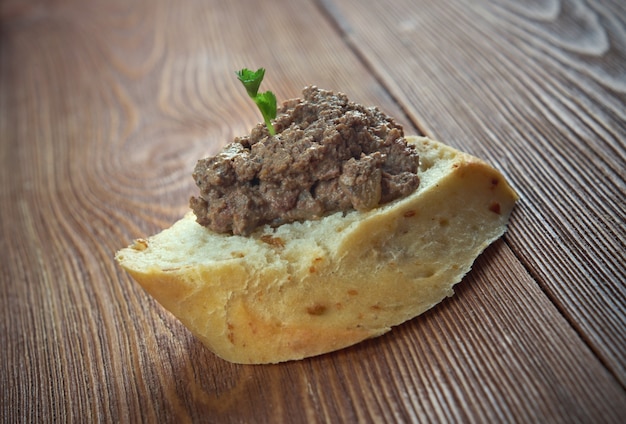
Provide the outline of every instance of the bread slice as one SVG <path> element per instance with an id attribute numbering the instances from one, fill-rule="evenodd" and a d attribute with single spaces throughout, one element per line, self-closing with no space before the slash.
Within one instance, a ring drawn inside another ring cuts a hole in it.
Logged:
<path id="1" fill-rule="evenodd" d="M 319 220 L 287 224 L 275 228 L 265 227 L 247 237 L 217 234 L 197 224 L 193 213 L 189 213 L 170 228 L 145 240 L 141 239 L 117 253 L 116 259 L 145 290 L 174 315 L 205 345 L 223 359 L 238 363 L 272 363 L 303 358 L 336 350 L 382 334 L 431 308 L 453 292 L 452 288 L 470 269 L 477 256 L 492 242 L 503 234 L 517 196 L 499 172 L 481 160 L 426 138 L 407 137 L 420 153 L 420 187 L 410 196 L 367 212 L 337 213 Z"/>

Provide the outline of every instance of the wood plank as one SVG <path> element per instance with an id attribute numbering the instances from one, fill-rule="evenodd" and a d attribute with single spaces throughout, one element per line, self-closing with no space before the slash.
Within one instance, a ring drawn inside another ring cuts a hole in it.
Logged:
<path id="1" fill-rule="evenodd" d="M 626 84 L 626 44 L 624 3 L 607 1 L 590 3 L 552 1 L 542 2 L 481 1 L 421 2 L 417 9 L 407 0 L 389 4 L 373 1 L 340 0 L 322 2 L 346 35 L 352 45 L 405 108 L 417 126 L 425 132 L 490 160 L 507 174 L 523 199 L 515 213 L 507 241 L 561 311 L 622 383 L 626 385 L 626 191 Z"/>
<path id="2" fill-rule="evenodd" d="M 32 1 L 4 2 L 0 11 L 0 193 L 0 243 L 2 254 L 0 294 L 0 378 L 13 383 L 1 385 L 0 415 L 8 422 L 74 421 L 181 422 L 369 421 L 592 421 L 619 422 L 625 406 L 625 393 L 532 279 L 506 242 L 490 247 L 453 297 L 432 311 L 385 336 L 333 354 L 275 366 L 240 366 L 221 361 L 205 349 L 170 315 L 141 291 L 112 261 L 114 251 L 132 239 L 164 228 L 187 210 L 187 200 L 194 188 L 189 174 L 196 160 L 246 130 L 260 119 L 231 72 L 242 66 L 268 66 L 267 83 L 281 98 L 294 96 L 308 83 L 345 91 L 355 100 L 379 106 L 404 120 L 401 109 L 346 44 L 327 17 L 308 0 L 268 2 L 262 14 L 247 1 L 204 1 L 84 2 L 68 0 L 47 5 Z"/>

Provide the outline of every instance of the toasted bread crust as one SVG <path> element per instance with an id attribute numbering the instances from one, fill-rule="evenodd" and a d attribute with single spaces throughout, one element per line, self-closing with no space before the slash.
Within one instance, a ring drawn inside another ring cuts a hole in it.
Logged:
<path id="1" fill-rule="evenodd" d="M 517 197 L 500 173 L 483 161 L 426 138 L 408 137 L 420 152 L 420 187 L 413 195 L 368 212 L 339 213 L 316 221 L 287 224 L 275 229 L 266 227 L 247 237 L 216 234 L 196 223 L 193 214 L 189 213 L 169 229 L 118 252 L 116 259 L 145 290 L 189 328 L 207 347 L 226 360 L 241 363 L 272 363 L 303 358 L 336 350 L 385 333 L 393 327 L 426 311 L 453 293 L 453 285 L 461 281 L 478 255 L 505 232 L 508 219 Z"/>

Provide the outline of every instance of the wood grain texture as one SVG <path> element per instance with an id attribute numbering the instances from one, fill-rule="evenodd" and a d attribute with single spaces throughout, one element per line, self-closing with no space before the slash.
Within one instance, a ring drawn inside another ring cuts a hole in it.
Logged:
<path id="1" fill-rule="evenodd" d="M 623 367 L 624 350 L 623 223 L 624 175 L 623 76 L 623 10 L 619 4 L 556 6 L 552 3 L 481 2 L 358 4 L 342 0 L 320 3 L 305 0 L 264 2 L 262 11 L 254 0 L 208 1 L 5 1 L 0 4 L 0 341 L 0 416 L 6 422 L 499 422 L 618 422 L 626 413 Z M 493 245 L 478 261 L 455 295 L 433 310 L 382 337 L 339 352 L 275 366 L 241 366 L 218 360 L 114 264 L 113 253 L 132 239 L 164 229 L 185 212 L 194 187 L 190 173 L 196 161 L 249 129 L 260 117 L 232 73 L 242 66 L 269 68 L 264 84 L 282 99 L 297 96 L 306 83 L 343 91 L 356 101 L 378 105 L 414 132 L 418 129 L 491 160 L 507 173 L 523 196 L 506 239 Z"/>
<path id="2" fill-rule="evenodd" d="M 409 0 L 389 3 L 343 0 L 324 2 L 355 47 L 424 132 L 464 148 L 493 162 L 509 176 L 522 198 L 507 239 L 516 254 L 590 346 L 612 370 L 622 385 L 626 385 L 626 267 L 626 65 L 626 12 L 621 2 L 543 1 L 450 2 L 443 8 L 435 2 L 423 2 L 416 9 Z"/>

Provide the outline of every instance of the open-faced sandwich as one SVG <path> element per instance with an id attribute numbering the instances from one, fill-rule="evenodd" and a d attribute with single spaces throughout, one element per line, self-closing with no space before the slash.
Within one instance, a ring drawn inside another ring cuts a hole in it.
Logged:
<path id="1" fill-rule="evenodd" d="M 428 138 L 404 136 L 402 128 L 376 108 L 367 108 L 349 101 L 344 95 L 307 86 L 301 99 L 289 100 L 263 124 L 257 125 L 248 136 L 237 138 L 214 157 L 199 160 L 193 174 L 200 193 L 189 201 L 192 210 L 170 228 L 146 239 L 139 239 L 117 253 L 116 259 L 145 290 L 174 315 L 213 352 L 229 361 L 240 363 L 271 363 L 299 359 L 340 349 L 381 334 L 433 307 L 453 291 L 453 285 L 460 282 L 482 250 L 503 234 L 517 196 L 499 172 L 481 160 Z M 245 70 L 239 73 L 242 82 L 258 81 L 248 94 L 258 99 L 259 74 Z"/>

